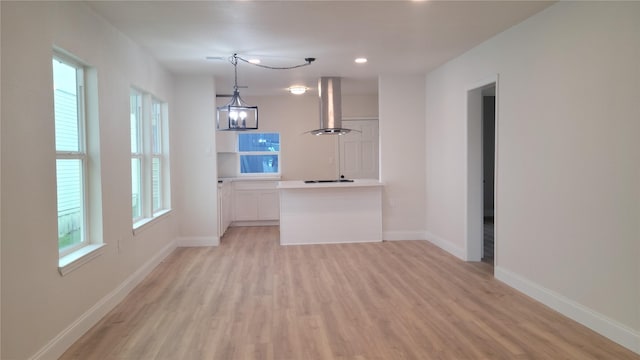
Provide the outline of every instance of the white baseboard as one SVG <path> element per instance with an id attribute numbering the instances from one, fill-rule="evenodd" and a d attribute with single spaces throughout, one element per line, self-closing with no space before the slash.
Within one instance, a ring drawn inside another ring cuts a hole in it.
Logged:
<path id="1" fill-rule="evenodd" d="M 464 261 L 466 261 L 466 252 L 464 248 L 461 248 L 447 240 L 437 236 L 427 231 L 425 232 L 426 240 Z"/>
<path id="2" fill-rule="evenodd" d="M 363 240 L 361 241 L 349 241 L 327 242 L 310 242 L 290 243 L 286 243 L 284 244 L 280 243 L 281 246 L 290 246 L 311 245 L 329 245 L 346 244 L 365 243 L 369 243 L 382 242 L 379 240 Z"/>
<path id="3" fill-rule="evenodd" d="M 426 240 L 426 235 L 424 231 L 388 231 L 383 233 L 383 241 L 392 241 L 413 240 Z"/>
<path id="4" fill-rule="evenodd" d="M 136 286 L 165 258 L 176 248 L 176 242 L 172 241 L 163 248 L 124 281 L 119 286 L 109 293 L 94 305 L 54 338 L 34 355 L 29 359 L 36 360 L 40 360 L 57 359 L 76 341 L 118 304 L 122 301 L 129 292 Z"/>
<path id="5" fill-rule="evenodd" d="M 217 246 L 219 245 L 220 239 L 217 237 L 180 237 L 176 239 L 177 247 L 198 247 Z"/>
<path id="6" fill-rule="evenodd" d="M 494 270 L 495 278 L 540 302 L 564 315 L 602 335 L 632 351 L 640 354 L 640 332 L 634 330 L 628 327 L 562 295 L 541 286 L 508 270 L 497 266 Z"/>
<path id="7" fill-rule="evenodd" d="M 230 227 L 236 227 L 255 226 L 278 226 L 279 224 L 279 220 L 260 220 L 258 221 L 235 221 L 230 224 Z"/>

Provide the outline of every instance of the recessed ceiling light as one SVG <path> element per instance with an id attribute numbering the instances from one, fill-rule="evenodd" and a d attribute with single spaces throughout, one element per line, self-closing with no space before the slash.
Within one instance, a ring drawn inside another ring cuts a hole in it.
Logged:
<path id="1" fill-rule="evenodd" d="M 360 57 L 362 58 L 357 58 L 356 57 L 355 62 L 359 64 L 363 64 L 367 62 L 368 61 L 367 58 L 364 58 Z"/>
<path id="2" fill-rule="evenodd" d="M 298 95 L 304 94 L 307 90 L 308 89 L 304 86 L 292 86 L 288 88 L 288 89 L 291 94 Z"/>
<path id="3" fill-rule="evenodd" d="M 253 59 L 249 59 L 248 62 L 254 64 L 259 64 L 261 62 L 260 59 L 255 58 Z"/>

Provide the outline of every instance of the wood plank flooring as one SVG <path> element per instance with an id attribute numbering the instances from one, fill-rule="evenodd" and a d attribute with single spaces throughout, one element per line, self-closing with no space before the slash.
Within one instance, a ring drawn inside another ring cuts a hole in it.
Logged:
<path id="1" fill-rule="evenodd" d="M 111 312 L 69 349 L 60 359 L 275 359 L 633 359 L 640 357 L 495 280 L 490 265 L 483 263 L 464 263 L 425 241 L 408 241 L 359 244 L 279 246 L 277 227 L 230 228 L 218 248 L 179 248 L 162 263 Z"/>

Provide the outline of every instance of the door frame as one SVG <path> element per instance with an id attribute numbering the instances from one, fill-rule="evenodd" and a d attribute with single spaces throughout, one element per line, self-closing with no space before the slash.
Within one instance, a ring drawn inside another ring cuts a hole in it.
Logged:
<path id="1" fill-rule="evenodd" d="M 481 261 L 483 249 L 483 216 L 484 212 L 483 201 L 483 171 L 482 146 L 483 142 L 482 127 L 482 89 L 495 85 L 496 90 L 495 103 L 495 129 L 494 152 L 494 244 L 497 245 L 498 213 L 498 162 L 499 94 L 499 77 L 498 74 L 477 82 L 467 87 L 466 92 L 466 144 L 467 148 L 466 157 L 466 189 L 465 200 L 466 209 L 465 218 L 465 261 Z M 494 266 L 498 265 L 498 255 L 497 246 L 494 245 Z"/>

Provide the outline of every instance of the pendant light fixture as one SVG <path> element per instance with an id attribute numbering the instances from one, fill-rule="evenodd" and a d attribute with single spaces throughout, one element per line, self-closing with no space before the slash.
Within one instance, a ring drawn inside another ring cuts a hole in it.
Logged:
<path id="1" fill-rule="evenodd" d="M 217 130 L 230 130 L 234 131 L 243 130 L 249 130 L 258 129 L 258 106 L 250 106 L 240 97 L 238 84 L 237 83 L 237 69 L 238 57 L 235 53 L 230 59 L 230 61 L 234 67 L 234 90 L 230 102 L 226 105 L 217 107 Z"/>
<path id="2" fill-rule="evenodd" d="M 229 60 L 234 67 L 234 90 L 229 103 L 223 106 L 217 107 L 217 130 L 224 131 L 234 131 L 253 130 L 258 129 L 258 106 L 248 106 L 240 96 L 239 91 L 239 87 L 237 83 L 237 65 L 239 60 L 249 64 L 263 68 L 275 70 L 285 70 L 297 68 L 309 65 L 317 59 L 313 58 L 305 58 L 303 64 L 281 67 L 275 66 L 271 66 L 260 64 L 259 60 L 248 60 L 241 57 L 236 53 L 231 56 Z M 215 60 L 220 59 L 219 57 L 207 57 L 207 59 Z"/>

